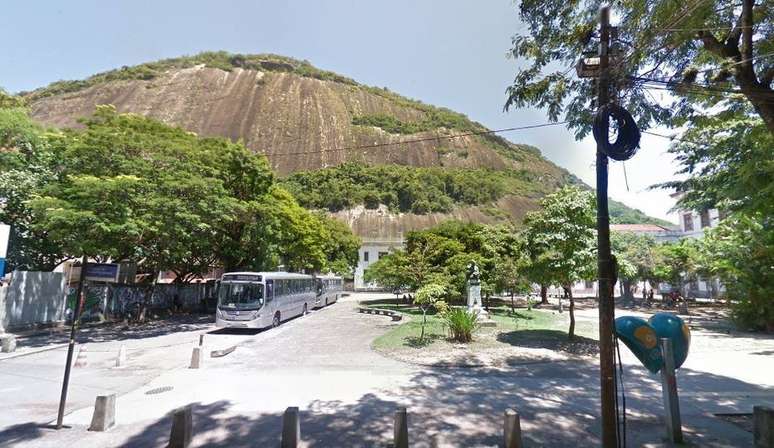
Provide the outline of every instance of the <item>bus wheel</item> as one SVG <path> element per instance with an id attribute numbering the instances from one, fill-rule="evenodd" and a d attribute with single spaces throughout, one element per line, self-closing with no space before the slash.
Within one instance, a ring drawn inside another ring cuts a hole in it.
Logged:
<path id="1" fill-rule="evenodd" d="M 327 307 L 329 303 L 328 304 L 328 299 L 326 296 L 325 301 L 325 306 Z"/>
<path id="2" fill-rule="evenodd" d="M 302 315 L 304 315 L 304 316 L 308 314 L 308 311 L 307 304 L 304 304 L 303 309 Z"/>
<path id="3" fill-rule="evenodd" d="M 274 316 L 272 324 L 272 327 L 277 327 L 280 325 L 281 321 L 280 317 L 281 317 L 279 312 L 277 312 Z"/>

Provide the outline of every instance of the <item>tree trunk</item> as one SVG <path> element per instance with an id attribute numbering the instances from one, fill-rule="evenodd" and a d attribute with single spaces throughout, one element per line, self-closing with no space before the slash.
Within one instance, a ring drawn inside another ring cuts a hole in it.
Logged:
<path id="1" fill-rule="evenodd" d="M 547 305 L 548 303 L 547 290 L 547 285 L 541 283 L 540 287 L 541 301 L 541 305 Z"/>
<path id="2" fill-rule="evenodd" d="M 488 312 L 489 312 L 490 298 L 490 297 L 489 293 L 486 293 L 484 297 L 485 299 L 484 309 Z"/>
<path id="3" fill-rule="evenodd" d="M 575 330 L 575 324 L 576 324 L 574 312 L 574 298 L 572 293 L 571 286 L 566 286 L 566 292 L 568 296 L 570 304 L 569 303 L 570 324 L 568 333 L 568 337 L 571 341 L 575 336 L 574 332 Z"/>
<path id="4" fill-rule="evenodd" d="M 514 314 L 515 314 L 515 309 L 514 296 L 514 292 L 512 289 L 510 293 L 511 297 L 511 313 Z"/>
<path id="5" fill-rule="evenodd" d="M 423 313 L 423 319 L 421 328 L 420 341 L 421 342 L 423 342 L 424 338 L 425 327 L 426 321 L 426 313 L 427 309 L 423 307 L 422 309 Z"/>
<path id="6" fill-rule="evenodd" d="M 623 290 L 623 295 L 626 300 L 633 301 L 634 297 L 632 291 L 632 282 L 629 280 L 621 280 L 621 282 Z"/>

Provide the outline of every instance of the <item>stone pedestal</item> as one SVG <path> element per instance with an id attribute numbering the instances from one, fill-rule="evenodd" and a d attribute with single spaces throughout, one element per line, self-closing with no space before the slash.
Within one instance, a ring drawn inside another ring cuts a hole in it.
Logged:
<path id="1" fill-rule="evenodd" d="M 494 326 L 497 324 L 489 317 L 489 313 L 483 308 L 481 300 L 481 290 L 480 283 L 477 281 L 469 280 L 467 290 L 467 307 L 468 311 L 477 315 L 479 325 L 486 327 L 490 326 Z"/>

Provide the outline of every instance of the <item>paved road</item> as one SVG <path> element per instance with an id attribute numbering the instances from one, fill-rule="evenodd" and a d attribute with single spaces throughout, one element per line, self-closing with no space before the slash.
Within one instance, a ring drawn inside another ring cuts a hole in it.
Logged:
<path id="1" fill-rule="evenodd" d="M 370 342 L 393 325 L 387 317 L 356 314 L 354 297 L 268 331 L 247 335 L 211 334 L 206 337 L 209 345 L 223 345 L 222 337 L 241 342 L 235 352 L 223 358 L 209 359 L 202 370 L 180 368 L 161 374 L 149 383 L 123 395 L 118 400 L 118 426 L 107 433 L 86 432 L 92 410 L 87 408 L 71 413 L 65 422 L 73 428 L 59 433 L 39 428 L 0 432 L 0 445 L 12 443 L 22 446 L 64 446 L 77 443 L 78 447 L 127 446 L 165 446 L 170 430 L 169 410 L 188 404 L 194 404 L 194 446 L 278 446 L 282 411 L 289 406 L 300 406 L 303 440 L 310 447 L 388 446 L 392 430 L 391 416 L 397 406 L 409 407 L 412 446 L 430 446 L 434 441 L 447 446 L 498 446 L 502 413 L 510 406 L 519 409 L 527 446 L 592 446 L 598 444 L 598 380 L 596 363 L 590 360 L 536 364 L 504 369 L 448 369 L 420 368 L 393 361 L 370 350 Z M 681 402 L 686 434 L 699 446 L 744 446 L 750 444 L 750 434 L 709 415 L 714 412 L 747 411 L 753 403 L 774 404 L 772 388 L 725 375 L 687 368 L 680 375 Z M 632 364 L 626 368 L 629 443 L 633 447 L 660 440 L 660 389 L 657 378 Z M 172 356 L 188 357 L 188 347 L 167 351 Z M 157 388 L 172 388 L 160 394 L 147 394 Z"/>

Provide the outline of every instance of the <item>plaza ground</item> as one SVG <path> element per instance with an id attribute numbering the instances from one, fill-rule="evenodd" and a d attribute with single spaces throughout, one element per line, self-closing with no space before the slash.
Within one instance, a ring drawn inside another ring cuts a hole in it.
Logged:
<path id="1" fill-rule="evenodd" d="M 35 350 L 52 349 L 0 360 L 0 394 L 4 402 L 0 419 L 0 446 L 159 447 L 167 443 L 171 424 L 170 410 L 193 403 L 194 446 L 279 446 L 282 412 L 289 406 L 300 407 L 302 438 L 309 447 L 391 446 L 393 412 L 399 405 L 409 408 L 409 428 L 412 446 L 499 446 L 503 413 L 507 407 L 519 410 L 526 446 L 593 446 L 599 444 L 598 366 L 594 356 L 563 356 L 555 359 L 461 367 L 419 364 L 396 360 L 371 348 L 374 341 L 397 326 L 388 317 L 356 313 L 357 301 L 379 298 L 370 294 L 357 294 L 309 315 L 284 323 L 280 328 L 258 332 L 218 332 L 208 318 L 180 317 L 125 331 L 116 326 L 94 329 L 85 334 L 88 366 L 74 369 L 65 423 L 69 428 L 57 431 L 47 426 L 55 419 L 66 352 L 60 335 L 42 335 L 27 341 Z M 774 405 L 774 337 L 734 332 L 720 316 L 704 315 L 691 318 L 693 337 L 690 356 L 677 376 L 686 438 L 692 446 L 749 446 L 753 438 L 748 431 L 714 414 L 750 413 L 754 404 Z M 629 446 L 663 446 L 660 378 L 644 370 L 626 348 L 622 347 L 627 413 L 626 427 Z M 117 426 L 104 433 L 88 432 L 95 395 L 117 392 Z M 222 358 L 206 358 L 202 370 L 187 369 L 192 348 L 198 344 L 199 334 L 204 334 L 207 351 L 238 345 L 234 352 Z M 597 310 L 589 306 L 578 310 L 579 324 L 594 325 Z M 120 345 L 127 347 L 128 361 L 126 367 L 114 367 Z M 619 310 L 618 315 L 647 313 Z"/>

